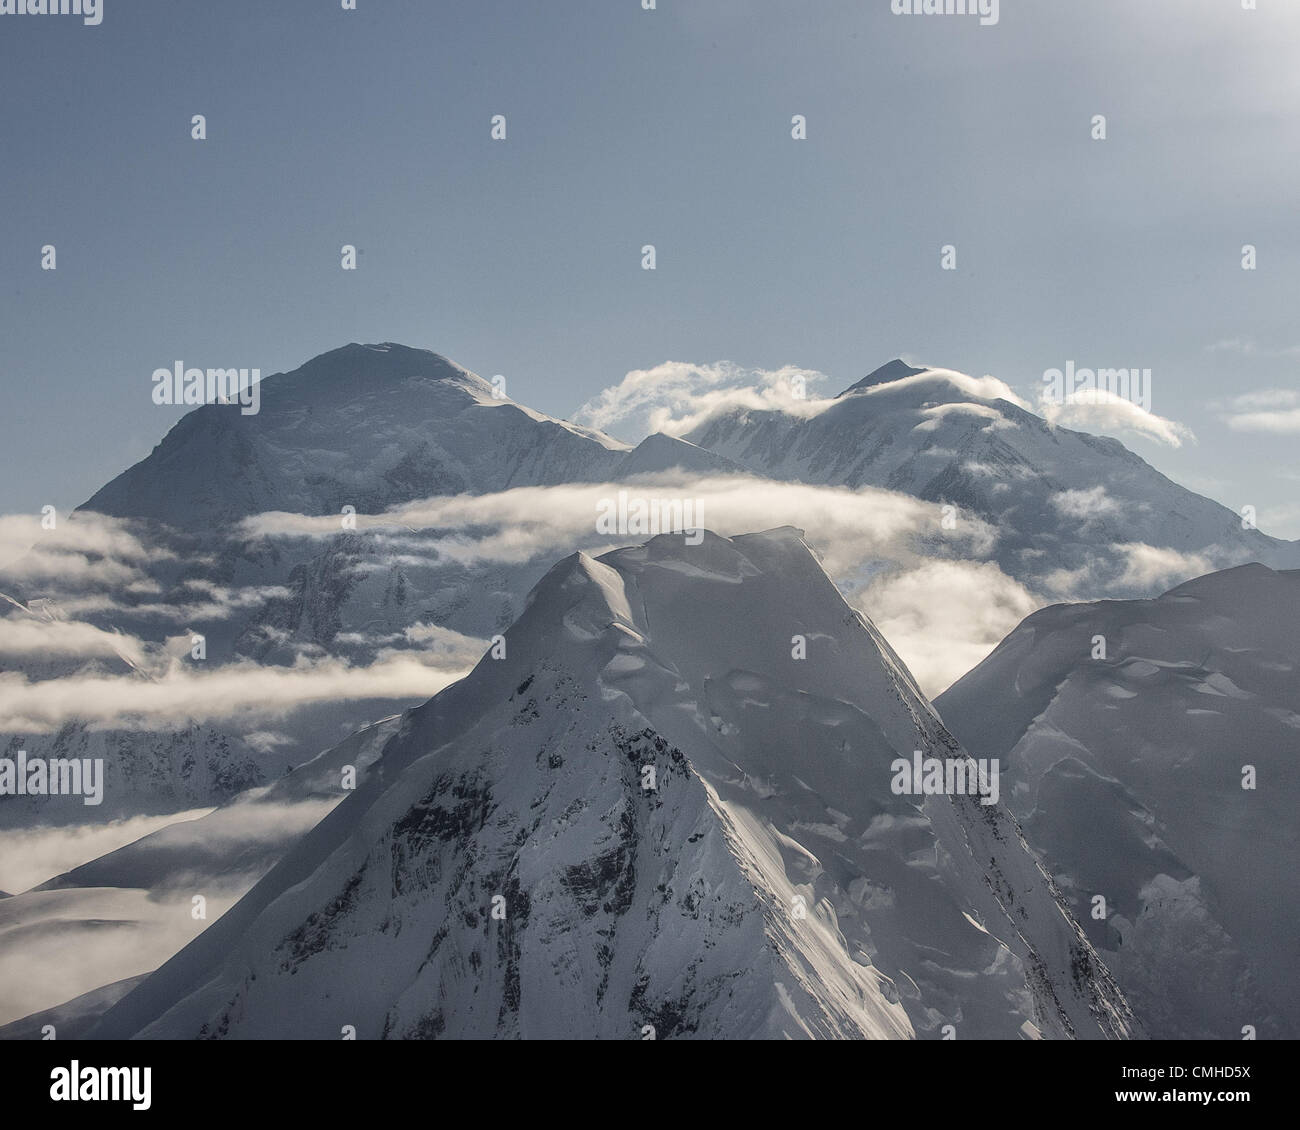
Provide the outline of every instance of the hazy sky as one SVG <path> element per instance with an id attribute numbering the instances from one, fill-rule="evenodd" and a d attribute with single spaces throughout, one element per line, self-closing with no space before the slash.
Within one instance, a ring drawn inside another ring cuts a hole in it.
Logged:
<path id="1" fill-rule="evenodd" d="M 0 374 L 1 512 L 74 505 L 153 447 L 182 411 L 152 404 L 152 370 L 173 363 L 286 370 L 347 341 L 396 341 L 434 349 L 486 376 L 505 374 L 514 400 L 563 416 L 630 371 L 673 361 L 819 369 L 836 392 L 893 356 L 998 377 L 1029 394 L 1049 367 L 1150 367 L 1156 412 L 1190 427 L 1198 439 L 1177 449 L 1139 438 L 1129 445 L 1169 475 L 1234 507 L 1257 505 L 1263 530 L 1299 537 L 1300 296 L 1300 3 L 1290 0 L 1141 0 L 1002 0 L 996 27 L 966 16 L 894 16 L 888 0 L 662 0 L 649 12 L 636 0 L 359 0 L 354 12 L 334 0 L 105 0 L 100 27 L 71 16 L 0 16 Z M 342 244 L 360 248 L 359 271 L 340 270 Z M 207 115 L 208 141 L 190 140 L 192 115 Z M 41 271 L 42 245 L 57 246 L 57 271 Z M 942 245 L 957 247 L 957 271 L 940 270 Z M 492 115 L 507 115 L 507 140 L 490 139 Z M 1108 140 L 1091 139 L 1093 114 L 1107 115 Z M 792 115 L 806 115 L 808 140 L 791 139 Z M 640 269 L 645 243 L 657 246 L 657 271 Z M 1258 247 L 1258 270 L 1240 269 L 1246 243 Z M 1233 430 L 1226 417 L 1245 411 L 1255 430 Z"/>

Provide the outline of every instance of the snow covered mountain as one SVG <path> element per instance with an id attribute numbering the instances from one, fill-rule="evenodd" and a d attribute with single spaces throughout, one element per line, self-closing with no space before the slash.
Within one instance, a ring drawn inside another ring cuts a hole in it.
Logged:
<path id="1" fill-rule="evenodd" d="M 365 534 L 267 544 L 242 537 L 239 520 L 266 511 L 338 516 L 348 505 L 363 514 L 429 496 L 611 478 L 633 456 L 632 469 L 703 456 L 681 441 L 643 444 L 637 453 L 615 440 L 495 397 L 492 384 L 432 352 L 395 345 L 352 345 L 318 356 L 292 373 L 269 376 L 260 385 L 260 412 L 244 416 L 237 405 L 202 405 L 182 418 L 149 456 L 104 486 L 70 520 L 74 526 L 91 512 L 129 521 L 135 537 L 156 550 L 140 583 L 104 594 L 67 578 L 28 573 L 0 584 L 14 599 L 0 606 L 0 617 L 31 618 L 30 609 L 57 610 L 65 596 L 82 622 L 160 645 L 169 637 L 199 633 L 205 640 L 207 670 L 239 658 L 290 666 L 302 656 L 336 655 L 364 664 L 418 623 L 456 621 L 485 636 L 507 625 L 544 566 L 514 570 L 410 559 L 403 570 Z M 275 754 L 254 755 L 239 734 L 176 720 L 174 730 L 126 729 L 95 731 L 76 719 L 55 733 L 0 733 L 0 754 L 25 749 L 30 757 L 104 756 L 110 776 L 102 812 L 67 804 L 0 799 L 0 826 L 165 811 L 224 801 L 404 702 L 380 701 L 312 706 Z M 18 671 L 34 681 L 80 672 L 88 658 L 71 656 L 52 662 L 29 656 Z M 208 594 L 263 594 L 246 607 L 227 608 Z M 130 676 L 129 664 L 110 659 L 95 664 L 96 672 Z M 158 610 L 199 606 L 177 622 Z M 348 630 L 378 642 L 347 643 Z M 665 445 L 683 453 L 672 461 Z"/>
<path id="2" fill-rule="evenodd" d="M 1300 1036 L 1300 933 L 1300 842 L 1294 833 L 1300 790 L 1300 574 L 1252 564 L 1197 578 L 1153 600 L 1054 606 L 1033 614 L 983 662 L 935 701 L 946 724 L 974 756 L 1002 758 L 1009 805 L 1153 1037 L 1237 1039 L 1251 1025 L 1261 1038 Z"/>
<path id="3" fill-rule="evenodd" d="M 99 491 L 72 522 L 95 511 L 131 522 L 142 542 L 156 548 L 140 584 L 105 593 L 64 593 L 55 581 L 5 579 L 2 589 L 21 603 L 0 607 L 0 616 L 21 618 L 23 605 L 56 610 L 66 594 L 78 620 L 105 632 L 124 632 L 156 645 L 180 632 L 205 638 L 207 671 L 240 660 L 284 667 L 329 656 L 362 667 L 395 650 L 427 650 L 430 631 L 482 640 L 507 628 L 555 554 L 550 547 L 515 560 L 464 560 L 438 550 L 439 529 L 340 530 L 330 536 L 248 537 L 239 521 L 268 510 L 322 517 L 352 506 L 362 515 L 425 497 L 577 483 L 649 481 L 670 471 L 714 477 L 741 469 L 775 478 L 834 484 L 875 483 L 933 501 L 945 500 L 995 527 L 997 563 L 1036 592 L 1144 594 L 1154 582 L 1132 547 L 1149 544 L 1211 560 L 1273 559 L 1289 547 L 1255 531 L 1242 531 L 1234 514 L 1169 482 L 1116 442 L 1054 428 L 995 394 L 997 383 L 892 363 L 849 389 L 817 416 L 750 411 L 717 415 L 684 440 L 655 434 L 633 449 L 609 437 L 495 398 L 490 383 L 432 352 L 395 345 L 350 345 L 261 382 L 261 412 L 245 417 L 235 405 L 201 406 L 184 417 L 149 456 Z M 181 735 L 124 728 L 97 736 L 75 719 L 64 733 L 0 734 L 0 746 L 52 759 L 69 744 L 110 746 L 130 786 L 109 791 L 124 811 L 162 811 L 174 796 L 177 807 L 221 802 L 264 774 L 269 778 L 371 720 L 419 700 L 414 697 L 299 706 L 273 751 L 253 755 L 243 742 L 261 727 L 224 721 L 220 730 L 177 718 Z M 30 680 L 78 671 L 85 657 L 69 657 L 51 666 L 28 658 L 19 671 Z M 937 523 L 928 547 L 940 556 L 963 553 L 960 540 L 949 545 Z M 0 824 L 31 818 L 23 807 L 0 803 Z M 608 547 L 592 530 L 591 541 L 565 536 L 563 546 Z M 109 658 L 98 669 L 122 675 L 128 666 Z M 178 621 L 165 610 L 195 608 Z M 864 578 L 883 563 L 861 562 Z"/>
<path id="4" fill-rule="evenodd" d="M 347 504 L 366 514 L 430 495 L 490 492 L 516 486 L 606 479 L 620 463 L 626 444 L 495 397 L 491 383 L 430 351 L 387 343 L 379 345 L 351 344 L 316 357 L 291 373 L 268 376 L 261 384 L 260 412 L 245 417 L 233 406 L 205 405 L 184 416 L 147 458 L 112 480 L 81 508 L 117 517 L 149 518 L 182 530 L 206 532 L 260 512 L 283 511 L 312 515 L 337 514 Z"/>
<path id="5" fill-rule="evenodd" d="M 644 440 L 619 463 L 615 477 L 620 480 L 642 475 L 656 474 L 678 469 L 703 475 L 732 474 L 743 473 L 745 469 L 731 461 L 683 440 L 660 433 L 655 433 Z"/>
<path id="6" fill-rule="evenodd" d="M 471 674 L 407 715 L 364 784 L 319 824 L 223 918 L 115 1005 L 89 1036 L 337 1038 L 347 1024 L 361 1037 L 939 1037 L 950 1024 L 958 1038 L 1123 1037 L 1138 1031 L 1124 1000 L 1002 807 L 971 796 L 894 794 L 894 760 L 915 752 L 966 760 L 876 630 L 846 604 L 794 529 L 724 539 L 708 533 L 697 547 L 672 534 L 595 559 L 576 553 L 549 571 L 508 633 L 504 657 L 485 656 Z"/>
<path id="7" fill-rule="evenodd" d="M 997 528 L 999 539 L 993 557 L 1006 573 L 1037 591 L 1062 594 L 1153 595 L 1161 590 L 1135 547 L 1146 546 L 1205 556 L 1207 567 L 1257 560 L 1269 564 L 1300 565 L 1300 547 L 1242 527 L 1242 519 L 1228 508 L 1173 483 L 1116 440 L 1056 427 L 1005 397 L 1011 393 L 1002 382 L 939 369 L 916 369 L 896 359 L 847 389 L 817 415 L 772 409 L 728 408 L 715 412 L 683 437 L 762 476 L 814 484 L 882 487 L 957 507 L 957 514 L 979 517 Z"/>

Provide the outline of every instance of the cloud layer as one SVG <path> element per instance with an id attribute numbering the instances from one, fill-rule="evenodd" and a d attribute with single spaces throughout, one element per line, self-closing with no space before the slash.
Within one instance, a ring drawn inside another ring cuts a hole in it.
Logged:
<path id="1" fill-rule="evenodd" d="M 1094 388 L 1076 391 L 1059 400 L 1052 399 L 1045 390 L 1040 392 L 1039 413 L 1051 424 L 1097 433 L 1127 433 L 1158 442 L 1174 448 L 1180 448 L 1184 441 L 1195 441 L 1195 435 L 1189 427 L 1176 421 L 1159 416 L 1136 403 L 1107 390 Z"/>
<path id="2" fill-rule="evenodd" d="M 818 397 L 829 379 L 820 372 L 789 366 L 774 370 L 748 369 L 726 361 L 709 364 L 666 362 L 649 369 L 630 371 L 619 384 L 609 387 L 576 411 L 575 421 L 635 442 L 657 431 L 676 436 L 690 430 L 711 414 L 733 408 L 782 411 L 801 416 L 817 415 L 834 401 Z"/>

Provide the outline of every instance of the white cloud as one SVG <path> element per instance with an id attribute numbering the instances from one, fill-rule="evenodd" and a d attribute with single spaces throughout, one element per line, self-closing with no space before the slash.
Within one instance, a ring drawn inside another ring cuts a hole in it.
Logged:
<path id="1" fill-rule="evenodd" d="M 1118 581 L 1118 585 L 1139 588 L 1176 584 L 1213 571 L 1216 565 L 1208 558 L 1197 553 L 1184 553 L 1170 548 L 1150 546 L 1144 543 L 1114 544 L 1111 548 L 1123 554 L 1126 563 L 1124 571 Z"/>
<path id="2" fill-rule="evenodd" d="M 1206 405 L 1213 411 L 1218 412 L 1231 430 L 1244 432 L 1290 434 L 1300 432 L 1300 390 L 1292 388 L 1265 388 L 1242 393 L 1231 397 L 1211 400 Z"/>
<path id="3" fill-rule="evenodd" d="M 700 524 L 724 537 L 787 524 L 803 528 L 821 552 L 832 575 L 850 571 L 871 559 L 900 560 L 916 555 L 918 538 L 939 533 L 942 508 L 901 493 L 870 487 L 856 489 L 775 482 L 746 475 L 694 476 L 672 473 L 636 484 L 616 483 L 517 488 L 497 494 L 430 498 L 377 515 L 356 515 L 357 530 L 407 529 L 396 540 L 405 545 L 413 531 L 437 529 L 438 533 L 416 538 L 424 548 L 415 561 L 442 558 L 470 565 L 486 562 L 522 563 L 538 557 L 566 555 L 578 546 L 591 552 L 644 540 L 634 535 L 600 538 L 595 523 L 600 502 L 628 489 L 638 497 L 689 500 Z M 338 534 L 338 518 L 268 512 L 245 521 L 242 532 L 249 537 L 331 537 Z M 993 528 L 970 517 L 951 536 L 954 553 L 988 555 L 997 539 Z"/>
<path id="4" fill-rule="evenodd" d="M 246 744 L 255 751 L 261 754 L 268 754 L 283 746 L 294 744 L 294 740 L 291 736 L 276 731 L 266 730 L 258 730 L 244 734 L 243 739 Z"/>
<path id="5" fill-rule="evenodd" d="M 59 580 L 65 583 L 94 587 L 101 586 L 144 592 L 157 589 L 140 567 L 144 564 L 172 558 L 173 554 L 161 546 L 146 543 L 133 530 L 133 523 L 88 512 L 71 515 L 54 514 L 54 528 L 46 529 L 41 514 L 0 514 L 0 570 L 8 580 Z"/>
<path id="6" fill-rule="evenodd" d="M 1254 339 L 1248 338 L 1221 339 L 1205 348 L 1210 352 L 1232 353 L 1245 357 L 1300 357 L 1300 346 L 1273 348 L 1261 348 Z"/>
<path id="7" fill-rule="evenodd" d="M 1120 515 L 1122 508 L 1120 502 L 1110 496 L 1102 484 L 1089 489 L 1075 489 L 1058 492 L 1051 499 L 1052 504 L 1062 516 L 1073 518 L 1085 523 L 1098 519 Z"/>
<path id="8" fill-rule="evenodd" d="M 140 641 L 123 633 L 102 630 L 89 624 L 76 621 L 47 620 L 17 615 L 0 617 L 0 657 L 10 659 L 119 658 L 132 666 L 140 667 L 146 663 L 146 646 Z"/>
<path id="9" fill-rule="evenodd" d="M 1264 389 L 1241 394 L 1224 401 L 1211 402 L 1211 407 L 1218 409 L 1226 408 L 1231 411 L 1246 411 L 1262 409 L 1300 407 L 1300 391 L 1292 389 Z"/>
<path id="10" fill-rule="evenodd" d="M 18 894 L 68 871 L 105 855 L 171 824 L 197 819 L 211 812 L 211 807 L 164 815 L 145 815 L 85 826 L 35 827 L 0 832 L 0 889 L 12 894 Z"/>
<path id="11" fill-rule="evenodd" d="M 714 413 L 733 408 L 782 411 L 799 416 L 817 415 L 834 401 L 814 397 L 813 389 L 828 379 L 820 372 L 789 365 L 776 370 L 748 369 L 725 361 L 713 363 L 666 362 L 649 369 L 629 371 L 620 383 L 606 389 L 582 406 L 573 416 L 576 422 L 637 441 L 656 431 L 679 437 Z M 799 399 L 792 394 L 798 381 L 802 381 L 806 397 Z"/>
<path id="12" fill-rule="evenodd" d="M 993 428 L 1011 428 L 1015 425 L 1007 420 L 995 409 L 988 405 L 959 402 L 946 404 L 934 405 L 925 408 L 921 411 L 927 418 L 912 429 L 919 432 L 937 430 L 949 415 L 968 415 L 991 420 Z"/>
<path id="13" fill-rule="evenodd" d="M 35 682 L 17 672 L 0 673 L 0 731 L 48 733 L 75 719 L 86 722 L 92 729 L 164 730 L 197 722 L 233 721 L 246 723 L 283 717 L 298 708 L 316 703 L 366 699 L 401 700 L 428 698 L 467 673 L 468 666 L 449 666 L 441 655 L 409 651 L 385 653 L 369 666 L 355 666 L 337 658 L 301 659 L 292 666 L 264 666 L 247 660 L 203 670 L 174 662 L 165 674 L 149 678 L 88 672 Z"/>
<path id="14" fill-rule="evenodd" d="M 1163 590 L 1226 566 L 1227 562 L 1199 554 L 1134 542 L 1130 543 L 1115 543 L 1099 548 L 1108 552 L 1089 555 L 1087 560 L 1073 568 L 1061 568 L 1045 574 L 1040 581 L 1044 590 L 1056 599 L 1069 601 L 1096 600 L 1101 593 L 1119 596 Z"/>
<path id="15" fill-rule="evenodd" d="M 0 902 L 0 914 L 17 928 L 0 931 L 0 983 L 6 990 L 0 997 L 0 1025 L 60 1004 L 118 980 L 150 972 L 173 955 L 234 904 L 242 890 L 226 894 L 206 891 L 208 919 L 196 920 L 190 914 L 190 891 L 171 898 L 160 898 L 140 889 L 89 888 L 26 894 Z M 31 938 L 40 937 L 40 944 L 32 944 Z"/>
<path id="16" fill-rule="evenodd" d="M 996 530 L 971 516 L 955 531 L 942 530 L 942 507 L 898 492 L 775 482 L 744 475 L 696 476 L 674 473 L 632 488 L 640 496 L 691 499 L 704 526 L 725 537 L 787 524 L 803 529 L 826 569 L 844 591 L 851 592 L 876 575 L 866 600 L 868 613 L 886 617 L 881 626 L 893 644 L 895 632 L 903 634 L 899 650 L 927 688 L 936 692 L 980 659 L 1035 606 L 1028 594 L 991 564 L 933 559 L 937 553 L 957 558 L 989 557 L 996 546 Z M 639 536 L 600 537 L 594 532 L 597 503 L 629 485 L 613 483 L 520 488 L 491 495 L 427 499 L 380 515 L 357 515 L 357 528 L 412 552 L 411 540 L 422 541 L 424 561 L 448 558 L 467 564 L 554 559 L 581 548 L 592 554 L 645 539 Z M 337 519 L 277 513 L 260 515 L 246 522 L 245 534 L 263 537 L 337 536 Z M 887 581 L 877 578 L 881 567 L 903 568 Z"/>
<path id="17" fill-rule="evenodd" d="M 1000 641 L 1043 603 L 1017 582 L 1005 574 L 994 562 L 930 561 L 913 568 L 884 575 L 870 584 L 857 601 L 906 664 L 928 697 L 935 697 L 991 653 Z"/>
<path id="18" fill-rule="evenodd" d="M 859 395 L 874 396 L 886 395 L 892 391 L 923 384 L 933 383 L 937 380 L 954 386 L 965 396 L 983 400 L 1005 400 L 1025 410 L 1030 410 L 1030 405 L 1013 391 L 1005 382 L 988 375 L 977 378 L 954 370 L 939 368 L 870 387 L 860 391 Z M 996 416 L 995 410 L 987 409 L 987 414 Z"/>
<path id="19" fill-rule="evenodd" d="M 1127 432 L 1177 448 L 1186 440 L 1194 441 L 1195 437 L 1191 429 L 1181 423 L 1156 415 L 1138 404 L 1106 389 L 1081 389 L 1066 396 L 1063 401 L 1054 399 L 1047 390 L 1040 390 L 1039 413 L 1053 426 L 1063 426 L 1096 433 Z"/>
<path id="20" fill-rule="evenodd" d="M 712 416 L 729 410 L 778 411 L 807 418 L 821 413 L 836 402 L 834 398 L 816 398 L 813 393 L 814 386 L 822 386 L 829 378 L 817 371 L 788 366 L 777 370 L 745 369 L 730 362 L 706 364 L 667 362 L 649 369 L 632 371 L 617 385 L 604 390 L 575 413 L 575 419 L 590 426 L 638 439 L 657 431 L 680 437 Z M 1028 410 L 1030 406 L 1002 381 L 990 376 L 977 378 L 950 369 L 930 369 L 925 372 L 861 390 L 853 395 L 878 396 L 916 385 L 945 383 L 956 387 L 966 397 L 982 400 L 1002 399 Z M 1002 426 L 1003 419 L 990 405 L 949 406 L 936 407 L 935 412 L 962 411 L 983 415 Z M 802 381 L 807 396 L 801 400 L 792 394 L 796 381 Z"/>
<path id="21" fill-rule="evenodd" d="M 1282 410 L 1250 412 L 1227 416 L 1227 424 L 1232 431 L 1280 434 L 1300 434 L 1300 407 Z"/>

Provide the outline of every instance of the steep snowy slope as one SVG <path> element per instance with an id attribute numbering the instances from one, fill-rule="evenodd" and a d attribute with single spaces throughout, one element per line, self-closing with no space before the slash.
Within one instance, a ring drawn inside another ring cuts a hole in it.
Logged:
<path id="1" fill-rule="evenodd" d="M 919 370 L 895 360 L 846 390 L 822 413 L 810 416 L 774 410 L 726 409 L 698 424 L 683 438 L 766 476 L 817 484 L 885 487 L 932 501 L 949 503 L 996 526 L 1000 534 L 995 558 L 1006 573 L 1043 592 L 1154 596 L 1151 584 L 1123 547 L 1140 544 L 1205 555 L 1213 565 L 1252 561 L 1300 565 L 1300 547 L 1243 528 L 1239 515 L 1172 482 L 1116 440 L 1056 427 L 1000 396 L 1001 382 L 940 370 Z"/>
<path id="2" fill-rule="evenodd" d="M 1152 1036 L 1234 1039 L 1249 1024 L 1262 1036 L 1300 1036 L 1300 883 L 1300 834 L 1300 574 L 1247 565 L 1196 579 L 1154 600 L 1055 606 L 1033 614 L 984 661 L 935 702 L 948 726 L 974 756 L 1003 758 L 1008 801 Z M 1096 897 L 1104 897 L 1105 920 L 1091 915 Z"/>
<path id="3" fill-rule="evenodd" d="M 1001 807 L 972 796 L 895 796 L 892 762 L 919 749 L 938 757 L 964 757 L 873 627 L 849 608 L 793 529 L 688 545 L 671 534 L 594 560 L 579 553 L 553 567 L 507 635 L 504 658 L 485 657 L 472 674 L 408 715 L 366 784 L 325 819 L 225 917 L 116 1005 L 91 1036 L 336 1038 L 350 1024 L 361 1038 L 454 1036 L 737 1037 L 936 1037 L 950 1024 L 960 1038 L 1115 1037 L 1135 1032 L 1126 1004 Z"/>

